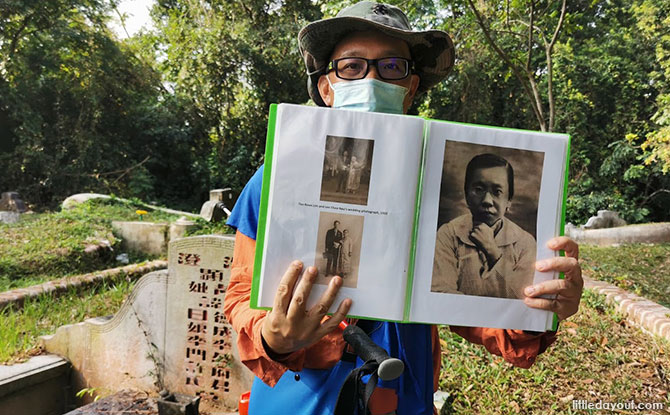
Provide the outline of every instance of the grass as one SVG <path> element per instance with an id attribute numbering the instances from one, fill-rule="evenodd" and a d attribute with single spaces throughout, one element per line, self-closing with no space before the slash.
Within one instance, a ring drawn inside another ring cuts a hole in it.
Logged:
<path id="1" fill-rule="evenodd" d="M 513 367 L 501 358 L 490 354 L 481 346 L 471 344 L 443 327 L 440 331 L 443 354 L 443 367 L 440 378 L 440 389 L 452 393 L 451 401 L 445 406 L 454 414 L 537 414 L 541 413 L 566 414 L 603 413 L 571 408 L 572 400 L 585 400 L 589 402 L 663 402 L 670 407 L 670 343 L 657 337 L 652 337 L 631 326 L 606 303 L 603 296 L 585 290 L 579 313 L 560 324 L 557 342 L 528 370 Z M 8 266 L 25 270 L 21 281 L 44 278 L 57 273 L 80 273 L 89 266 L 82 254 L 85 244 L 103 238 L 113 241 L 109 225 L 112 219 L 133 220 L 136 216 L 131 206 L 119 206 L 113 202 L 84 204 L 75 210 L 42 216 L 37 215 L 16 225 L 0 226 L 0 290 L 8 278 Z M 46 295 L 27 301 L 22 309 L 0 311 L 3 323 L 0 327 L 0 363 L 18 362 L 38 353 L 38 336 L 52 333 L 60 326 L 115 313 L 134 286 L 134 282 L 122 279 L 79 292 L 71 291 L 57 298 Z M 610 281 L 667 305 L 668 297 L 670 244 L 653 246 L 635 245 L 606 248 L 586 246 L 582 248 L 583 270 L 595 278 Z M 225 225 L 199 222 L 200 227 L 189 235 L 230 233 Z M 148 216 L 145 220 L 165 220 Z M 644 413 L 638 410 L 619 413 Z M 69 262 L 81 257 L 81 261 Z"/>
<path id="2" fill-rule="evenodd" d="M 233 228 L 228 227 L 223 221 L 217 222 L 208 222 L 201 218 L 196 218 L 195 221 L 197 225 L 196 227 L 192 228 L 187 232 L 185 236 L 210 235 L 214 234 L 217 235 L 229 235 L 234 233 Z"/>
<path id="3" fill-rule="evenodd" d="M 41 353 L 38 344 L 38 337 L 42 335 L 51 334 L 60 326 L 80 322 L 88 318 L 110 315 L 117 311 L 134 286 L 135 282 L 127 279 L 120 278 L 113 282 L 106 282 L 94 287 L 81 291 L 71 290 L 67 293 L 54 297 L 48 294 L 32 299 L 27 299 L 22 309 L 18 310 L 0 310 L 1 323 L 0 330 L 0 363 L 9 364 L 24 361 L 29 357 Z"/>
<path id="4" fill-rule="evenodd" d="M 586 275 L 598 280 L 609 282 L 629 291 L 633 292 L 665 306 L 670 308 L 670 244 L 638 244 L 622 245 L 614 247 L 604 247 L 584 245 L 580 247 L 580 255 L 583 260 L 583 269 Z"/>
<path id="5" fill-rule="evenodd" d="M 51 213 L 23 215 L 21 221 L 15 224 L 0 224 L 0 291 L 24 287 L 65 276 L 85 273 L 120 265 L 115 258 L 120 252 L 120 240 L 113 235 L 111 224 L 112 220 L 138 220 L 138 214 L 134 212 L 139 208 L 147 209 L 140 204 L 128 204 L 114 199 L 108 200 L 97 199 L 78 205 L 74 209 Z M 149 211 L 142 219 L 148 221 L 162 221 L 175 220 L 179 216 L 166 214 L 159 211 Z M 111 245 L 112 250 L 101 250 L 91 253 L 84 252 L 87 246 L 100 244 L 105 241 Z M 131 262 L 137 262 L 151 258 L 145 254 L 129 253 Z"/>
<path id="6" fill-rule="evenodd" d="M 607 402 L 663 402 L 670 407 L 670 343 L 657 337 L 652 337 L 629 325 L 603 302 L 604 297 L 585 290 L 579 313 L 560 324 L 557 341 L 527 370 L 513 367 L 501 358 L 490 354 L 481 346 L 469 343 L 443 327 L 440 331 L 443 353 L 440 389 L 450 392 L 454 398 L 449 407 L 452 414 L 510 414 L 514 413 L 537 414 L 543 413 L 564 414 L 605 413 L 571 408 L 572 400 L 585 400 L 596 403 L 600 400 Z M 644 413 L 623 411 L 619 413 Z"/>

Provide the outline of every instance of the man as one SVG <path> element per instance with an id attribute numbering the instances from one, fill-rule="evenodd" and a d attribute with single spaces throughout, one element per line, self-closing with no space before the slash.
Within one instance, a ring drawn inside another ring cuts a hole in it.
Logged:
<path id="1" fill-rule="evenodd" d="M 340 222 L 338 221 L 334 221 L 333 228 L 328 230 L 326 234 L 325 242 L 327 261 L 326 276 L 330 276 L 336 274 L 338 269 L 338 261 L 340 253 L 340 243 L 343 238 L 342 232 L 338 229 Z"/>
<path id="2" fill-rule="evenodd" d="M 338 325 L 351 307 L 351 298 L 341 301 L 331 319 L 324 318 L 342 284 L 342 277 L 332 277 L 326 290 L 313 307 L 307 310 L 305 303 L 317 274 L 316 269 L 295 261 L 283 273 L 272 311 L 249 310 L 249 302 L 262 174 L 262 167 L 247 184 L 228 222 L 237 230 L 231 278 L 224 305 L 226 316 L 238 334 L 237 342 L 241 360 L 256 374 L 250 398 L 250 414 L 331 414 L 341 385 L 348 373 L 363 362 L 349 360 Z M 299 44 L 308 70 L 308 92 L 317 105 L 373 111 L 403 113 L 407 111 L 417 93 L 423 92 L 445 78 L 454 62 L 453 45 L 448 35 L 441 31 L 412 32 L 405 15 L 397 7 L 367 2 L 361 2 L 343 10 L 334 18 L 311 23 L 299 32 Z M 441 354 L 436 326 L 382 322 L 358 321 L 359 325 L 370 333 L 372 340 L 406 363 L 404 375 L 392 382 L 384 382 L 375 389 L 369 402 L 372 414 L 433 414 L 432 396 L 439 376 Z M 557 294 L 557 299 L 525 298 L 529 306 L 555 311 L 561 320 L 577 312 L 582 287 L 581 272 L 576 260 L 578 246 L 567 238 L 557 238 L 550 243 L 549 248 L 565 250 L 568 258 L 558 257 L 536 263 L 537 269 L 565 271 L 566 279 L 544 283 L 528 289 L 526 295 Z M 554 339 L 554 333 L 530 334 L 513 330 L 453 327 L 454 331 L 518 366 L 529 367 Z"/>
<path id="3" fill-rule="evenodd" d="M 464 188 L 466 200 L 470 213 L 456 218 L 439 228 L 437 234 L 431 291 L 493 297 L 524 299 L 523 289 L 533 283 L 536 242 L 533 236 L 505 217 L 514 195 L 514 169 L 504 158 L 488 153 L 475 156 L 467 165 Z"/>

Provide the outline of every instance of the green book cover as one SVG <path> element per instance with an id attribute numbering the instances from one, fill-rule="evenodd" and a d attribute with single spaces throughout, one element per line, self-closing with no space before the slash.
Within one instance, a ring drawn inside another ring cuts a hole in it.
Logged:
<path id="1" fill-rule="evenodd" d="M 343 298 L 352 298 L 351 317 L 396 321 L 521 329 L 539 331 L 557 327 L 554 314 L 526 307 L 522 300 L 524 286 L 560 276 L 534 271 L 534 260 L 557 255 L 546 247 L 547 239 L 563 234 L 569 146 L 567 135 L 431 120 L 410 116 L 359 112 L 285 104 L 271 106 L 270 112 L 251 299 L 252 308 L 271 308 L 278 283 L 290 263 L 297 259 L 319 271 L 306 307 L 314 307 L 335 275 L 344 279 L 332 312 Z"/>

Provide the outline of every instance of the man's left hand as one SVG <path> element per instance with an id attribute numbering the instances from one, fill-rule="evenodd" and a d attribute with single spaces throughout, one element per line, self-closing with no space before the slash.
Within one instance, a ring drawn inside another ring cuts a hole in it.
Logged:
<path id="1" fill-rule="evenodd" d="M 560 320 L 564 320 L 577 312 L 583 288 L 583 282 L 581 268 L 578 262 L 579 245 L 571 239 L 565 236 L 553 238 L 547 242 L 547 247 L 553 250 L 565 250 L 565 256 L 536 261 L 536 270 L 543 272 L 555 271 L 564 273 L 565 278 L 546 281 L 526 288 L 524 293 L 528 296 L 523 300 L 529 307 L 547 310 L 555 312 Z M 543 295 L 555 295 L 555 299 L 537 298 Z"/>

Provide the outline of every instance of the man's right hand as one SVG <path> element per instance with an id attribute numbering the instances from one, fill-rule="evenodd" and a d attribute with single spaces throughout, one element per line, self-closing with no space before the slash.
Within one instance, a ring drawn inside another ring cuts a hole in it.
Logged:
<path id="1" fill-rule="evenodd" d="M 306 310 L 306 302 L 318 273 L 315 267 L 308 267 L 294 292 L 294 288 L 303 268 L 303 264 L 299 261 L 294 261 L 288 268 L 281 280 L 276 293 L 273 308 L 267 315 L 261 329 L 261 333 L 266 344 L 270 347 L 271 351 L 279 355 L 293 352 L 315 343 L 327 334 L 334 330 L 345 317 L 352 304 L 352 300 L 348 298 L 343 300 L 331 318 L 321 322 L 333 303 L 342 283 L 342 279 L 337 276 L 332 278 L 327 289 L 316 304 L 310 310 Z"/>

